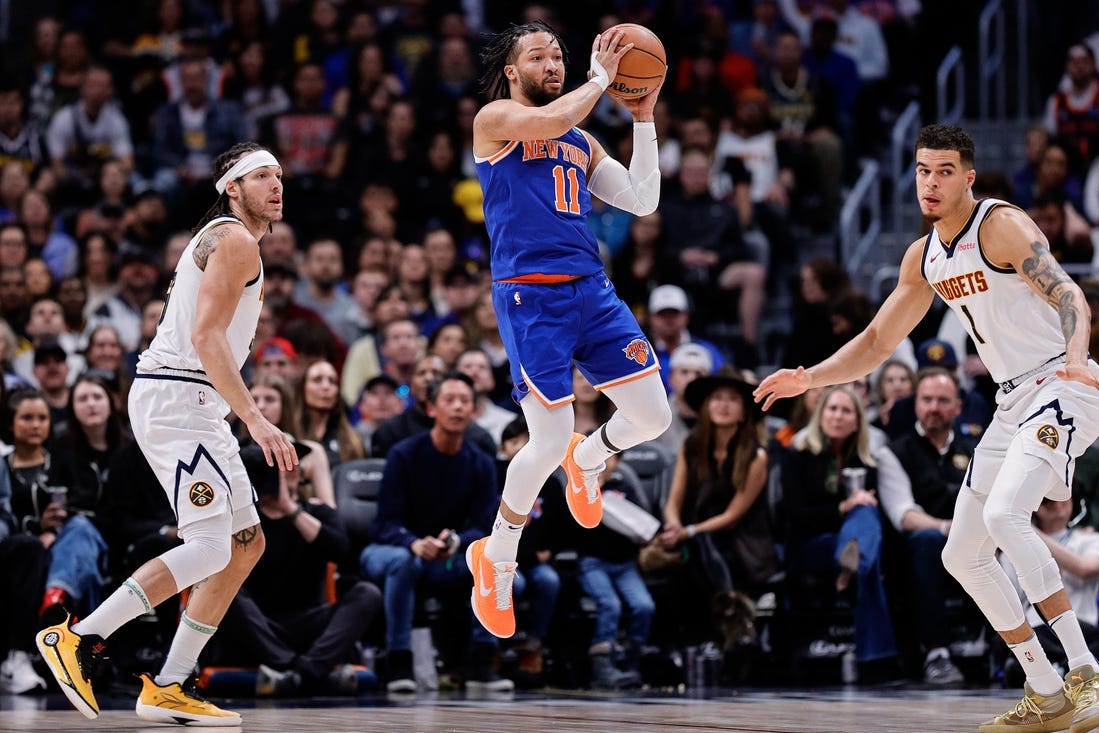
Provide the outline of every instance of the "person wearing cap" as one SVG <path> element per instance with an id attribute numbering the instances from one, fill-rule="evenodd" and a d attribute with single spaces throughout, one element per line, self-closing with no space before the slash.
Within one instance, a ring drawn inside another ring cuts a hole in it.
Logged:
<path id="1" fill-rule="evenodd" d="M 894 440 L 878 453 L 878 492 L 883 513 L 905 540 L 905 565 L 896 568 L 899 577 L 910 577 L 915 583 L 897 583 L 899 589 L 915 588 L 907 604 L 913 609 L 915 631 L 925 656 L 923 664 L 924 681 L 930 684 L 947 685 L 961 683 L 964 678 L 951 659 L 948 643 L 950 639 L 946 600 L 952 587 L 959 593 L 939 559 L 951 527 L 950 517 L 977 444 L 977 439 L 957 430 L 955 421 L 961 411 L 961 392 L 957 377 L 951 369 L 930 365 L 920 370 L 915 379 L 915 406 L 918 428 Z"/>
<path id="2" fill-rule="evenodd" d="M 89 319 L 89 325 L 106 323 L 116 328 L 125 351 L 135 349 L 140 340 L 142 308 L 159 295 L 155 290 L 161 273 L 158 258 L 154 252 L 137 246 L 127 245 L 121 248 L 118 257 L 118 292 L 93 311 Z"/>
<path id="3" fill-rule="evenodd" d="M 700 633 L 699 642 L 720 635 L 712 626 L 710 613 L 715 596 L 740 591 L 752 594 L 778 569 L 764 489 L 767 483 L 768 457 L 761 441 L 761 412 L 751 398 L 752 384 L 729 365 L 712 375 L 695 378 L 684 388 L 684 401 L 700 417 L 678 451 L 670 492 L 663 508 L 663 528 L 658 536 L 660 544 L 667 550 L 689 546 L 688 561 L 693 568 L 676 576 L 683 592 L 684 624 Z M 727 650 L 737 640 L 725 639 Z"/>
<path id="4" fill-rule="evenodd" d="M 258 497 L 257 507 L 266 541 L 266 551 L 233 601 L 223 623 L 229 643 L 224 645 L 225 663 L 259 665 L 255 691 L 260 696 L 287 695 L 299 692 L 315 694 L 355 694 L 358 690 L 358 676 L 351 663 L 358 660 L 355 647 L 383 607 L 380 589 L 366 580 L 344 581 L 335 602 L 328 602 L 324 595 L 328 564 L 342 561 L 349 548 L 349 539 L 335 508 L 322 503 L 303 501 L 299 498 L 300 468 L 285 472 L 269 465 L 260 446 L 242 447 L 241 456 Z M 293 442 L 300 463 L 311 451 L 305 443 Z"/>
<path id="5" fill-rule="evenodd" d="M 979 438 L 992 422 L 993 410 L 982 395 L 975 390 L 967 390 L 959 386 L 961 409 L 954 421 L 954 429 L 961 435 Z M 920 344 L 916 352 L 917 369 L 937 367 L 946 369 L 958 379 L 959 363 L 954 348 L 949 342 L 939 339 L 928 339 Z M 891 441 L 917 432 L 917 410 L 915 404 L 915 395 L 896 400 L 890 412 L 890 419 L 884 428 Z"/>
<path id="6" fill-rule="evenodd" d="M 374 432 L 381 423 L 400 414 L 404 409 L 404 401 L 399 393 L 401 386 L 395 379 L 384 373 L 375 376 L 367 381 L 356 404 L 358 416 L 355 428 L 361 437 L 369 455 L 374 455 L 371 440 Z"/>
<path id="7" fill-rule="evenodd" d="M 289 384 L 293 383 L 300 375 L 301 367 L 297 351 L 287 339 L 279 336 L 274 336 L 256 345 L 252 356 L 254 363 L 253 376 L 257 377 L 270 373 L 277 374 Z"/>
<path id="8" fill-rule="evenodd" d="M 51 432 L 54 438 L 64 434 L 66 423 L 66 407 L 69 401 L 70 389 L 69 382 L 70 368 L 67 360 L 68 356 L 61 344 L 53 340 L 44 340 L 35 347 L 34 354 L 33 377 L 49 407 L 51 422 Z"/>
<path id="9" fill-rule="evenodd" d="M 347 344 L 330 328 L 321 315 L 314 310 L 302 305 L 295 300 L 296 284 L 299 278 L 299 269 L 294 259 L 281 259 L 279 260 L 264 261 L 264 305 L 269 308 L 274 319 L 274 325 L 276 334 L 286 336 L 292 324 L 303 322 L 311 329 L 315 326 L 322 328 L 333 345 L 333 353 L 331 357 L 338 368 L 342 368 L 347 352 Z"/>
<path id="10" fill-rule="evenodd" d="M 690 430 L 696 425 L 698 414 L 684 399 L 684 393 L 689 384 L 698 378 L 709 376 L 714 373 L 712 353 L 698 342 L 689 342 L 680 345 L 672 352 L 669 362 L 671 392 L 668 397 L 672 415 L 672 422 L 669 427 L 656 441 L 666 447 L 673 455 L 678 454 Z"/>
<path id="11" fill-rule="evenodd" d="M 711 354 L 711 371 L 715 371 L 726 363 L 726 358 L 720 349 L 711 342 L 695 337 L 688 329 L 691 311 L 689 300 L 686 291 L 677 285 L 665 284 L 653 289 L 648 299 L 649 329 L 656 354 L 661 363 L 668 363 L 673 351 L 681 345 L 687 343 L 695 343 L 705 348 Z M 669 373 L 662 369 L 661 374 L 665 389 L 669 394 L 673 392 Z"/>
<path id="12" fill-rule="evenodd" d="M 283 432 L 262 415 L 239 373 L 249 355 L 263 301 L 263 273 L 257 241 L 270 222 L 282 218 L 282 169 L 277 159 L 263 147 L 249 142 L 233 146 L 214 161 L 217 197 L 178 264 L 155 337 L 140 359 L 127 406 L 133 434 L 173 505 L 184 542 L 138 568 L 98 608 L 75 624 L 71 616 L 40 631 L 35 640 L 53 675 L 71 703 L 88 718 L 97 718 L 99 711 L 91 681 L 104 655 L 105 640 L 122 626 L 188 587 L 193 588 L 160 675 L 144 674 L 135 710 L 141 719 L 159 722 L 240 725 L 240 715 L 221 709 L 197 696 L 187 682 L 199 657 L 247 575 L 263 553 L 264 541 L 247 474 L 239 454 L 239 446 L 225 417 L 232 411 L 244 424 L 270 464 L 289 471 L 298 463 L 294 448 Z"/>

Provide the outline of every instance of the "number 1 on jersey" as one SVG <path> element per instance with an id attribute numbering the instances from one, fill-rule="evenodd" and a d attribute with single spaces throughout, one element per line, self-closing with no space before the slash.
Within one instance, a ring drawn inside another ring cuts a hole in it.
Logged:
<path id="1" fill-rule="evenodd" d="M 566 173 L 563 165 L 557 165 L 552 170 L 555 188 L 555 208 L 561 213 L 580 214 L 579 197 L 579 183 L 576 168 L 569 168 L 567 172 L 569 187 L 567 197 L 565 187 L 565 181 Z"/>

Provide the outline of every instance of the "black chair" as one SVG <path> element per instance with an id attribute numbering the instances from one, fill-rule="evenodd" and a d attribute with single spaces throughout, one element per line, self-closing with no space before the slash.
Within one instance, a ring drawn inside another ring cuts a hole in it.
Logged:
<path id="1" fill-rule="evenodd" d="M 343 522 L 351 542 L 351 557 L 356 557 L 369 540 L 370 527 L 377 513 L 377 500 L 385 464 L 385 458 L 365 458 L 348 461 L 340 464 L 333 470 L 333 482 L 338 514 Z"/>
<path id="2" fill-rule="evenodd" d="M 635 472 L 640 483 L 641 492 L 637 498 L 638 504 L 658 518 L 662 518 L 664 505 L 667 499 L 674 470 L 676 457 L 663 445 L 650 441 L 630 448 L 621 453 L 621 461 Z"/>

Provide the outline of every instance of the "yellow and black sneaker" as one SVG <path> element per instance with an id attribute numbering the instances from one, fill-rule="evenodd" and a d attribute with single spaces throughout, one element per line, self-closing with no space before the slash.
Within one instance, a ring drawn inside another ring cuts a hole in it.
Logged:
<path id="1" fill-rule="evenodd" d="M 63 621 L 45 628 L 36 634 L 36 645 L 61 689 L 77 710 L 87 717 L 93 719 L 99 715 L 99 707 L 94 695 L 91 680 L 95 671 L 107 658 L 104 640 L 96 635 L 80 635 L 72 630 L 72 617 L 67 612 Z"/>
<path id="2" fill-rule="evenodd" d="M 184 725 L 193 724 L 201 726 L 224 727 L 241 726 L 241 717 L 238 713 L 222 710 L 200 696 L 190 683 L 186 689 L 178 683 L 173 683 L 163 686 L 158 685 L 150 675 L 144 673 L 140 678 L 142 682 L 142 689 L 136 704 L 136 714 L 141 719 L 156 722 Z"/>

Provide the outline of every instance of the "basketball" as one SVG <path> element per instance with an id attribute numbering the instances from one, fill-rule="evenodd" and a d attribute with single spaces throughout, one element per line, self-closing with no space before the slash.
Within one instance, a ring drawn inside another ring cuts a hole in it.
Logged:
<path id="1" fill-rule="evenodd" d="M 631 99 L 644 96 L 657 86 L 666 74 L 667 68 L 665 50 L 661 41 L 652 31 L 643 26 L 630 23 L 624 23 L 615 26 L 608 30 L 620 30 L 624 32 L 622 44 L 634 43 L 634 47 L 625 54 L 620 61 L 616 75 L 606 90 L 611 94 L 624 99 Z"/>

